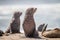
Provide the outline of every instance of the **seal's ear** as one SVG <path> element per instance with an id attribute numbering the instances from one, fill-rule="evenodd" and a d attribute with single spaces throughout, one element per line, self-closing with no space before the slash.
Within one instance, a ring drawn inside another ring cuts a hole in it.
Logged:
<path id="1" fill-rule="evenodd" d="M 34 14 L 36 12 L 37 8 L 28 8 L 26 11 L 27 14 L 30 13 Z"/>

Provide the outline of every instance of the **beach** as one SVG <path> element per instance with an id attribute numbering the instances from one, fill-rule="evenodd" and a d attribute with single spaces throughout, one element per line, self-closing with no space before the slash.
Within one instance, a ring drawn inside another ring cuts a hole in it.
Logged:
<path id="1" fill-rule="evenodd" d="M 46 38 L 42 36 L 41 37 L 41 32 L 39 32 L 39 37 L 41 38 L 29 38 L 25 37 L 24 33 L 22 33 L 10 34 L 6 36 L 6 35 L 1 36 L 0 39 L 1 40 L 60 40 L 60 38 Z"/>

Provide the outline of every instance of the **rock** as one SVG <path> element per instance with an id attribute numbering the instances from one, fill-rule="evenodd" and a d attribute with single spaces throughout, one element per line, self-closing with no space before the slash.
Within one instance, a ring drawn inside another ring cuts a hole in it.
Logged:
<path id="1" fill-rule="evenodd" d="M 7 30 L 6 33 L 10 33 L 8 32 L 15 33 L 20 33 L 20 17 L 22 14 L 22 12 L 15 12 L 13 16 L 12 21 L 10 24 L 10 26 Z"/>
<path id="2" fill-rule="evenodd" d="M 25 18 L 23 23 L 23 27 L 25 34 L 26 37 L 34 37 L 34 33 L 36 32 L 36 27 L 35 22 L 33 16 L 37 9 L 38 8 L 28 8 L 26 11 Z M 36 35 L 36 34 L 35 33 L 35 35 Z"/>

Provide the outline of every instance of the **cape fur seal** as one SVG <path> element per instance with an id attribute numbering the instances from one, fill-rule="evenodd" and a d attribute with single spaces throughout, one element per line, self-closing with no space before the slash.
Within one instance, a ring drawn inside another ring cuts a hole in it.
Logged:
<path id="1" fill-rule="evenodd" d="M 50 38 L 60 38 L 60 29 L 58 28 L 56 28 L 52 30 L 46 31 L 46 27 L 47 29 L 46 25 L 43 29 L 42 34 L 42 36 Z"/>
<path id="2" fill-rule="evenodd" d="M 15 12 L 13 16 L 12 21 L 10 24 L 10 26 L 7 30 L 6 33 L 10 33 L 8 32 L 15 33 L 20 33 L 20 17 L 22 14 L 22 12 Z"/>
<path id="3" fill-rule="evenodd" d="M 35 24 L 34 17 L 33 16 L 37 9 L 38 8 L 28 8 L 26 11 L 25 18 L 23 23 L 23 27 L 25 34 L 26 37 L 35 37 L 35 35 L 38 36 L 38 34 L 36 30 L 36 25 Z"/>

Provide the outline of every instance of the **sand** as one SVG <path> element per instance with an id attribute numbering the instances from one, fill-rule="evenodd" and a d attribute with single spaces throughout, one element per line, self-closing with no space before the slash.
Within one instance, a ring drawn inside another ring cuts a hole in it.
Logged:
<path id="1" fill-rule="evenodd" d="M 41 32 L 39 32 L 39 37 L 40 37 L 42 38 L 29 38 L 25 37 L 24 33 L 22 33 L 10 34 L 7 36 L 5 35 L 0 37 L 0 40 L 60 40 L 60 38 L 46 38 L 42 36 L 41 36 Z"/>

